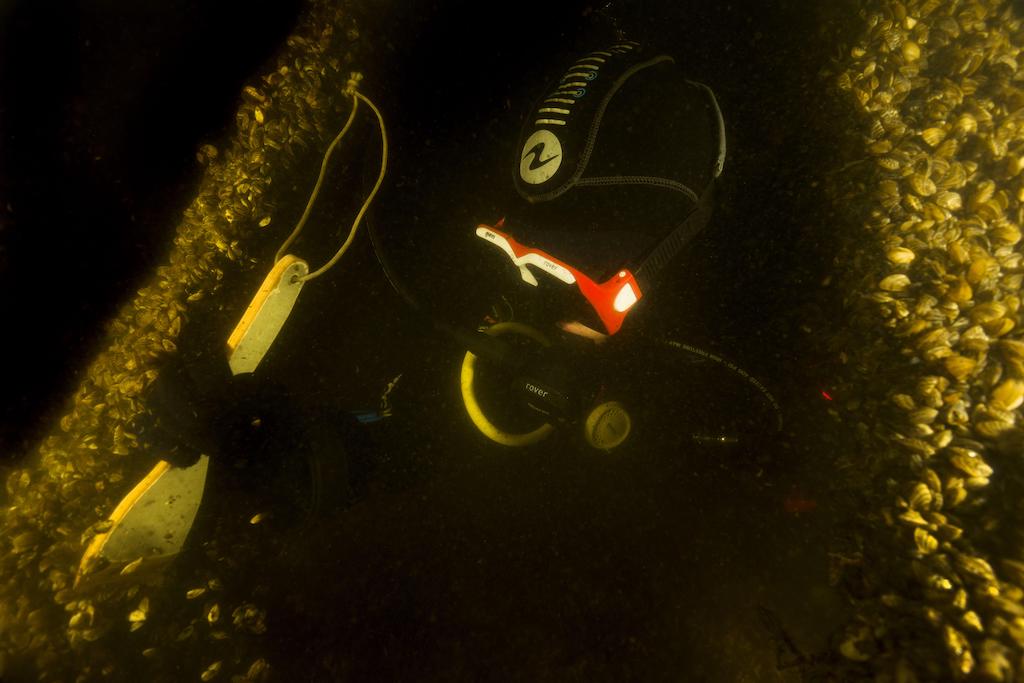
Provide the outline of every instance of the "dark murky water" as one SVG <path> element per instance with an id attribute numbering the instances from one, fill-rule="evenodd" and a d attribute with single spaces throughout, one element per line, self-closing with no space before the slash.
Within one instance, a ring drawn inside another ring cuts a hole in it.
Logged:
<path id="1" fill-rule="evenodd" d="M 250 398 L 270 426 L 257 436 L 243 435 L 214 466 L 208 498 L 182 564 L 203 563 L 202 534 L 250 534 L 252 556 L 238 558 L 236 593 L 259 585 L 269 609 L 266 653 L 281 680 L 796 680 L 798 660 L 829 649 L 828 636 L 845 615 L 842 598 L 828 585 L 829 542 L 842 532 L 852 503 L 834 494 L 830 446 L 843 436 L 822 429 L 832 374 L 820 344 L 841 322 L 832 292 L 822 287 L 835 247 L 820 180 L 839 165 L 845 127 L 827 99 L 820 71 L 833 55 L 850 13 L 809 1 L 749 7 L 719 3 L 636 2 L 617 11 L 629 35 L 674 54 L 690 75 L 713 86 L 728 124 L 729 154 L 712 223 L 683 256 L 662 291 L 630 322 L 638 327 L 613 356 L 636 432 L 613 456 L 593 451 L 574 433 L 559 433 L 537 446 L 514 452 L 489 443 L 472 428 L 457 393 L 460 350 L 432 334 L 388 286 L 365 235 L 332 275 L 311 284 L 267 360 Z M 441 313 L 469 322 L 487 311 L 475 295 L 493 288 L 486 262 L 473 257 L 472 226 L 500 215 L 522 115 L 553 73 L 608 34 L 582 3 L 557 10 L 526 5 L 516 11 L 460 3 L 361 7 L 356 63 L 365 66 L 364 89 L 385 111 L 393 143 L 392 171 L 372 218 L 419 296 Z M 181 163 L 146 187 L 125 190 L 133 202 L 157 195 L 164 213 L 149 213 L 139 229 L 113 208 L 122 228 L 68 241 L 59 263 L 68 263 L 71 245 L 148 258 L 131 264 L 115 259 L 91 293 L 99 302 L 76 301 L 62 337 L 92 338 L 92 329 L 153 265 L 180 203 L 188 200 L 187 172 Z M 784 435 L 728 448 L 693 445 L 690 433 L 760 420 L 758 396 L 714 366 L 682 362 L 648 340 L 674 338 L 727 356 L 771 388 L 787 417 Z M 342 148 L 305 251 L 326 256 L 360 200 L 364 158 L 373 163 L 373 144 Z M 184 61 L 164 91 L 174 112 L 224 107 L 205 90 L 192 95 L 183 75 L 202 72 L 205 65 Z M 374 407 L 387 382 L 401 372 L 391 418 L 377 424 L 341 426 L 349 411 Z M 271 45 L 283 15 L 237 32 L 221 17 L 217 36 L 237 46 Z M 21 279 L 30 220 L 14 224 L 4 282 Z M 225 311 L 238 310 L 263 274 L 258 267 L 224 295 Z M 77 354 L 30 397 L 51 396 L 85 354 Z M 328 472 L 311 514 L 306 459 Z M 232 521 L 240 510 L 274 513 L 257 531 Z M 39 186 L 11 182 L 19 208 L 40 200 Z M 225 337 L 235 320 L 227 313 L 205 323 L 209 338 Z M 176 123 L 177 115 L 161 112 L 146 132 L 157 138 Z M 294 179 L 296 217 L 315 171 Z M 186 138 L 160 156 L 191 155 L 198 142 Z M 104 209 L 90 207 L 83 229 L 104 224 Z M 223 76 L 223 98 L 234 97 L 237 72 Z M 157 181 L 180 184 L 174 196 L 153 189 Z M 127 172 L 144 161 L 127 154 L 119 157 Z M 148 68 L 157 79 L 164 62 L 156 56 Z M 72 86 L 60 106 L 76 107 Z M 74 154 L 89 146 L 73 136 Z M 253 251 L 260 257 L 280 235 Z M 11 408 L 10 422 L 28 415 Z"/>

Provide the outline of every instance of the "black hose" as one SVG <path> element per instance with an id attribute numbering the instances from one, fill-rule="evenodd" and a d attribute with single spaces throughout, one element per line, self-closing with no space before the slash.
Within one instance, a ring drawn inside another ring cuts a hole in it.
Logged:
<path id="1" fill-rule="evenodd" d="M 386 278 L 394 290 L 408 305 L 417 314 L 434 330 L 480 358 L 500 366 L 511 372 L 520 372 L 524 365 L 521 355 L 513 351 L 507 344 L 496 337 L 440 320 L 417 299 L 395 268 L 383 246 L 383 241 L 376 228 L 376 222 L 367 215 L 366 226 L 372 248 Z"/>
<path id="2" fill-rule="evenodd" d="M 783 430 L 784 422 L 782 410 L 778 402 L 768 389 L 756 378 L 745 370 L 734 363 L 718 355 L 687 344 L 672 340 L 662 340 L 663 344 L 670 347 L 715 363 L 727 369 L 736 376 L 741 378 L 750 386 L 756 389 L 763 403 L 773 416 L 774 432 L 779 435 Z"/>

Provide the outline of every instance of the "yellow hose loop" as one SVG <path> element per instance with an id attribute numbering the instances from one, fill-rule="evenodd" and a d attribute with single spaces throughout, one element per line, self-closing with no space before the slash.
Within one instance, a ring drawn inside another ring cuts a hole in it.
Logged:
<path id="1" fill-rule="evenodd" d="M 480 432 L 493 441 L 506 446 L 527 446 L 538 442 L 550 434 L 555 429 L 551 424 L 546 423 L 529 432 L 523 433 L 510 433 L 499 428 L 490 421 L 483 413 L 476 398 L 473 388 L 473 383 L 477 358 L 472 352 L 467 352 L 464 358 L 461 371 L 461 392 L 469 417 Z M 551 345 L 544 335 L 536 329 L 521 323 L 513 322 L 502 322 L 487 328 L 484 333 L 494 336 L 506 334 L 518 334 L 529 338 L 545 346 Z"/>

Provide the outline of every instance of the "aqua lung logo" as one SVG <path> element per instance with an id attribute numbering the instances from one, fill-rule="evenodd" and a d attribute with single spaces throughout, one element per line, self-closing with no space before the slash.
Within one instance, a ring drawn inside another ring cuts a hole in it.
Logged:
<path id="1" fill-rule="evenodd" d="M 553 176 L 560 166 L 562 158 L 562 152 L 560 143 L 557 137 L 550 131 L 541 129 L 534 132 L 527 140 L 522 149 L 520 165 L 520 176 L 526 183 L 536 185 L 544 182 Z"/>

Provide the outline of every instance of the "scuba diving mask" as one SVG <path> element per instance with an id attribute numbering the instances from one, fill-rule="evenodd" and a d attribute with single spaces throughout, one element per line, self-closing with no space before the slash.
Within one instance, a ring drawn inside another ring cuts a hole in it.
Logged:
<path id="1" fill-rule="evenodd" d="M 725 127 L 714 93 L 705 85 L 685 79 L 670 56 L 645 56 L 638 42 L 622 41 L 577 60 L 546 92 L 532 109 L 520 138 L 513 182 L 520 198 L 495 225 L 479 224 L 475 234 L 503 251 L 518 269 L 522 282 L 536 289 L 544 279 L 556 284 L 544 296 L 563 300 L 566 318 L 608 335 L 619 332 L 628 313 L 657 286 L 665 267 L 705 225 L 711 213 L 713 182 L 722 171 L 725 155 Z"/>

